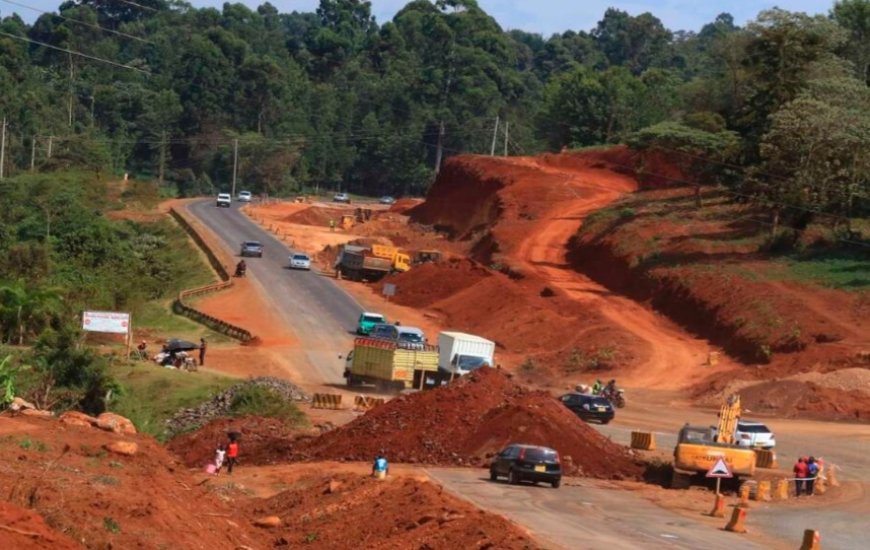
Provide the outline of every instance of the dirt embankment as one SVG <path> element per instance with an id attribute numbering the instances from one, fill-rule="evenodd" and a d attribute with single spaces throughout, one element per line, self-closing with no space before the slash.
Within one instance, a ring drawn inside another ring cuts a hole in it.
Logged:
<path id="1" fill-rule="evenodd" d="M 278 494 L 251 507 L 252 516 L 274 515 L 279 517 L 285 525 L 272 531 L 276 546 L 328 549 L 473 548 L 530 549 L 539 547 L 525 533 L 502 517 L 478 509 L 444 492 L 442 488 L 426 480 L 392 476 L 383 481 L 357 475 L 340 473 L 332 476 L 315 476 L 296 481 L 293 489 Z"/>
<path id="2" fill-rule="evenodd" d="M 45 550 L 77 550 L 82 547 L 74 540 L 50 528 L 38 514 L 14 505 L 8 502 L 0 501 L 0 523 L 3 527 L 1 540 L 4 548 L 14 549 Z"/>
<path id="3" fill-rule="evenodd" d="M 382 449 L 390 459 L 396 462 L 449 465 L 486 465 L 488 458 L 510 443 L 540 444 L 554 448 L 561 454 L 567 474 L 601 478 L 636 478 L 643 469 L 630 455 L 625 447 L 612 443 L 578 418 L 548 393 L 530 390 L 518 385 L 505 373 L 496 369 L 481 369 L 443 388 L 399 397 L 370 411 L 352 422 L 314 438 L 298 440 L 287 448 L 294 458 L 310 460 L 350 460 L 369 461 Z"/>

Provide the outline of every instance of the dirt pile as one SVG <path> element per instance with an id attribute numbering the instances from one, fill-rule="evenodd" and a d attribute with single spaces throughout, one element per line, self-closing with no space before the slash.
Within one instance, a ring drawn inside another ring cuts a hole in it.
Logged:
<path id="1" fill-rule="evenodd" d="M 186 466 L 194 468 L 202 467 L 213 459 L 217 445 L 226 443 L 228 432 L 233 431 L 242 434 L 241 444 L 245 463 L 255 465 L 272 463 L 286 455 L 284 442 L 299 433 L 290 429 L 279 419 L 253 416 L 245 416 L 236 418 L 220 418 L 212 420 L 196 431 L 182 434 L 172 439 L 167 443 L 166 448 L 177 456 Z M 279 450 L 279 456 L 275 456 L 276 446 Z"/>
<path id="2" fill-rule="evenodd" d="M 837 420 L 860 422 L 865 423 L 870 422 L 870 394 L 857 390 L 844 390 L 826 387 L 810 382 L 802 382 L 793 380 L 771 381 L 747 386 L 740 391 L 741 401 L 746 409 L 757 413 L 772 414 L 787 418 L 817 419 L 826 421 Z"/>
<path id="3" fill-rule="evenodd" d="M 242 545 L 254 548 L 264 548 L 263 535 L 214 493 L 196 484 L 195 479 L 157 443 L 149 437 L 140 435 L 118 435 L 95 428 L 65 425 L 56 420 L 28 419 L 22 417 L 0 421 L 0 494 L 14 505 L 31 509 L 44 517 L 47 524 L 88 548 L 138 548 L 144 540 L 151 548 L 235 548 Z M 139 451 L 130 457 L 110 452 L 104 448 L 121 441 L 136 443 Z"/>
<path id="4" fill-rule="evenodd" d="M 503 518 L 478 509 L 442 491 L 440 487 L 426 480 L 392 476 L 384 481 L 348 474 L 332 476 L 318 476 L 300 480 L 295 488 L 278 494 L 252 507 L 251 514 L 255 516 L 274 515 L 281 519 L 283 526 L 270 530 L 276 546 L 332 549 L 469 548 L 529 549 L 538 547 L 526 534 Z"/>
<path id="5" fill-rule="evenodd" d="M 396 284 L 396 292 L 395 301 L 403 305 L 419 308 L 430 306 L 446 296 L 451 296 L 477 284 L 484 279 L 493 275 L 491 271 L 470 260 L 464 259 L 455 259 L 445 262 L 424 264 L 413 268 L 412 271 L 393 275 L 383 280 L 381 284 L 386 283 Z"/>
<path id="6" fill-rule="evenodd" d="M 336 208 L 328 207 L 310 206 L 297 212 L 291 214 L 281 219 L 283 222 L 324 227 L 329 227 L 330 221 L 334 221 L 338 225 L 343 215 L 354 214 L 354 208 Z"/>
<path id="7" fill-rule="evenodd" d="M 19 507 L 7 502 L 0 501 L 0 523 L 3 527 L 2 534 L 3 546 L 12 549 L 55 550 L 74 550 L 82 547 L 72 539 L 49 528 L 41 516 L 31 511 Z"/>
<path id="8" fill-rule="evenodd" d="M 547 393 L 529 390 L 515 383 L 508 375 L 497 369 L 481 369 L 443 388 L 398 397 L 343 426 L 313 439 L 301 440 L 294 446 L 293 456 L 300 459 L 343 460 L 371 460 L 382 448 L 391 460 L 398 462 L 457 465 L 483 465 L 489 457 L 509 443 L 526 443 L 550 446 L 561 453 L 567 474 L 603 478 L 627 478 L 639 476 L 641 469 L 624 447 L 612 443 L 578 418 Z"/>
<path id="9" fill-rule="evenodd" d="M 391 205 L 388 211 L 392 213 L 401 214 L 405 214 L 411 209 L 419 205 L 423 202 L 423 199 L 413 198 L 401 198 L 396 201 L 393 205 Z"/>

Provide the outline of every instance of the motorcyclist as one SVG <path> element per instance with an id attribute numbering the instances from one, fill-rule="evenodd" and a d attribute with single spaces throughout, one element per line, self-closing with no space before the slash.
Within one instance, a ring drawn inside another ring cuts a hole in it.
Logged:
<path id="1" fill-rule="evenodd" d="M 246 264 L 244 260 L 243 259 L 238 262 L 236 269 L 235 275 L 238 277 L 244 277 L 246 272 Z"/>
<path id="2" fill-rule="evenodd" d="M 609 396 L 616 396 L 617 388 L 615 379 L 611 379 L 605 387 L 603 391 L 604 395 Z"/>

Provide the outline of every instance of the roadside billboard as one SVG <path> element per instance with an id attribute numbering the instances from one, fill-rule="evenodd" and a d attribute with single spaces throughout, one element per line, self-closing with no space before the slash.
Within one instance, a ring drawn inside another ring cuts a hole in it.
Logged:
<path id="1" fill-rule="evenodd" d="M 130 314 L 117 312 L 89 311 L 84 311 L 82 318 L 82 327 L 84 331 L 98 332 L 120 334 L 128 334 L 130 327 Z"/>

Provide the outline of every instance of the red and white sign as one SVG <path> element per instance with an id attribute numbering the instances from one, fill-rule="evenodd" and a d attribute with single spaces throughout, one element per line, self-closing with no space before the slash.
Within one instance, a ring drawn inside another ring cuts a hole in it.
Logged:
<path id="1" fill-rule="evenodd" d="M 730 468 L 725 461 L 721 456 L 716 463 L 710 468 L 706 474 L 706 477 L 711 478 L 733 478 L 733 474 Z"/>
<path id="2" fill-rule="evenodd" d="M 130 326 L 130 313 L 91 311 L 84 311 L 83 316 L 82 329 L 87 331 L 122 334 L 127 334 Z"/>

